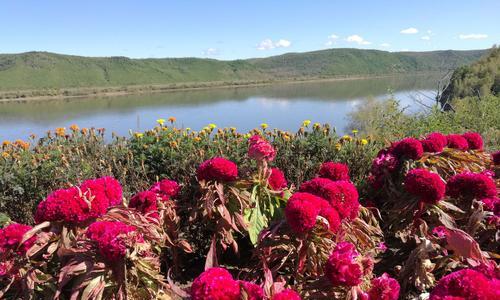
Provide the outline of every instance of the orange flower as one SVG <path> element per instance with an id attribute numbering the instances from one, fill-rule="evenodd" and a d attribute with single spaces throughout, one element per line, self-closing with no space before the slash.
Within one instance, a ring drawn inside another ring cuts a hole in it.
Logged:
<path id="1" fill-rule="evenodd" d="M 78 125 L 74 124 L 73 123 L 70 127 L 70 128 L 73 132 L 77 132 L 79 129 Z"/>
<path id="2" fill-rule="evenodd" d="M 61 137 L 65 136 L 66 130 L 66 128 L 64 127 L 59 127 L 55 129 L 55 131 L 56 135 Z"/>
<path id="3" fill-rule="evenodd" d="M 169 116 L 168 121 L 173 124 L 176 120 L 176 118 L 174 117 L 170 117 Z"/>
<path id="4" fill-rule="evenodd" d="M 5 140 L 2 142 L 2 146 L 4 147 L 8 147 L 7 146 L 11 145 L 11 142 L 9 140 Z"/>
<path id="5" fill-rule="evenodd" d="M 25 141 L 19 139 L 14 142 L 14 145 L 25 150 L 28 150 L 30 146 L 31 145 L 27 142 L 23 142 Z"/>

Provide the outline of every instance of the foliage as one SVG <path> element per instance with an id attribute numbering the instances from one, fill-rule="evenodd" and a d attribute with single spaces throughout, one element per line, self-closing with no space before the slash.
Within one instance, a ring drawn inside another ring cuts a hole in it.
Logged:
<path id="1" fill-rule="evenodd" d="M 491 96 L 480 97 L 469 97 L 457 100 L 453 102 L 454 111 L 443 111 L 436 106 L 420 113 L 408 114 L 398 101 L 393 99 L 382 102 L 372 99 L 351 114 L 351 127 L 360 129 L 364 133 L 376 140 L 393 140 L 408 136 L 418 137 L 433 131 L 439 131 L 445 133 L 474 131 L 483 135 L 486 142 L 485 146 L 490 149 L 497 147 L 500 143 L 500 96 Z"/>

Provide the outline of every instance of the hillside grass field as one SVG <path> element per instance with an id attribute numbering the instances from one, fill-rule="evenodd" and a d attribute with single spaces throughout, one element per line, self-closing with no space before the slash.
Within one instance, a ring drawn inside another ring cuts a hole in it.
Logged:
<path id="1" fill-rule="evenodd" d="M 270 83 L 274 81 L 307 80 L 360 76 L 371 76 L 408 73 L 448 71 L 478 60 L 485 54 L 487 50 L 414 52 L 390 52 L 374 50 L 348 49 L 330 49 L 304 53 L 292 53 L 265 58 L 225 61 L 212 59 L 188 58 L 134 59 L 123 57 L 84 57 L 41 52 L 31 52 L 19 54 L 0 54 L 0 98 L 25 98 L 41 96 L 63 96 L 88 95 L 112 91 L 140 92 L 145 90 L 190 88 Z"/>

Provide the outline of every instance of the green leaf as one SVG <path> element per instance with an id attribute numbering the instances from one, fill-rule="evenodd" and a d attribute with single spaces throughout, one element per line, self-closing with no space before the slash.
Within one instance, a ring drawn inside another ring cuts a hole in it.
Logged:
<path id="1" fill-rule="evenodd" d="M 11 221 L 9 217 L 5 214 L 4 213 L 0 213 L 0 227 L 4 227 L 8 223 Z"/>

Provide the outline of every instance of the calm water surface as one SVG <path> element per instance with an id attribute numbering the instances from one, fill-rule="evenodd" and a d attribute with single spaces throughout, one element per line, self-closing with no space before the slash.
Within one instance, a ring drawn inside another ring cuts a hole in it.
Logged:
<path id="1" fill-rule="evenodd" d="M 120 135 L 128 135 L 129 131 L 142 131 L 154 127 L 158 118 L 177 117 L 177 126 L 198 130 L 210 123 L 214 123 L 221 127 L 235 126 L 241 131 L 246 131 L 255 127 L 264 122 L 270 126 L 288 130 L 296 130 L 305 119 L 309 119 L 313 122 L 330 123 L 340 132 L 346 129 L 349 113 L 369 98 L 386 99 L 392 94 L 405 105 L 410 105 L 411 110 L 418 110 L 420 106 L 414 103 L 414 99 L 419 98 L 423 101 L 430 103 L 422 94 L 432 96 L 437 87 L 438 75 L 423 75 L 345 81 L 284 84 L 269 86 L 172 92 L 159 94 L 137 95 L 119 97 L 45 101 L 25 103 L 0 103 L 0 140 L 24 139 L 33 133 L 39 136 L 56 127 L 69 127 L 72 123 L 84 127 L 106 128 L 108 134 L 114 132 Z"/>

